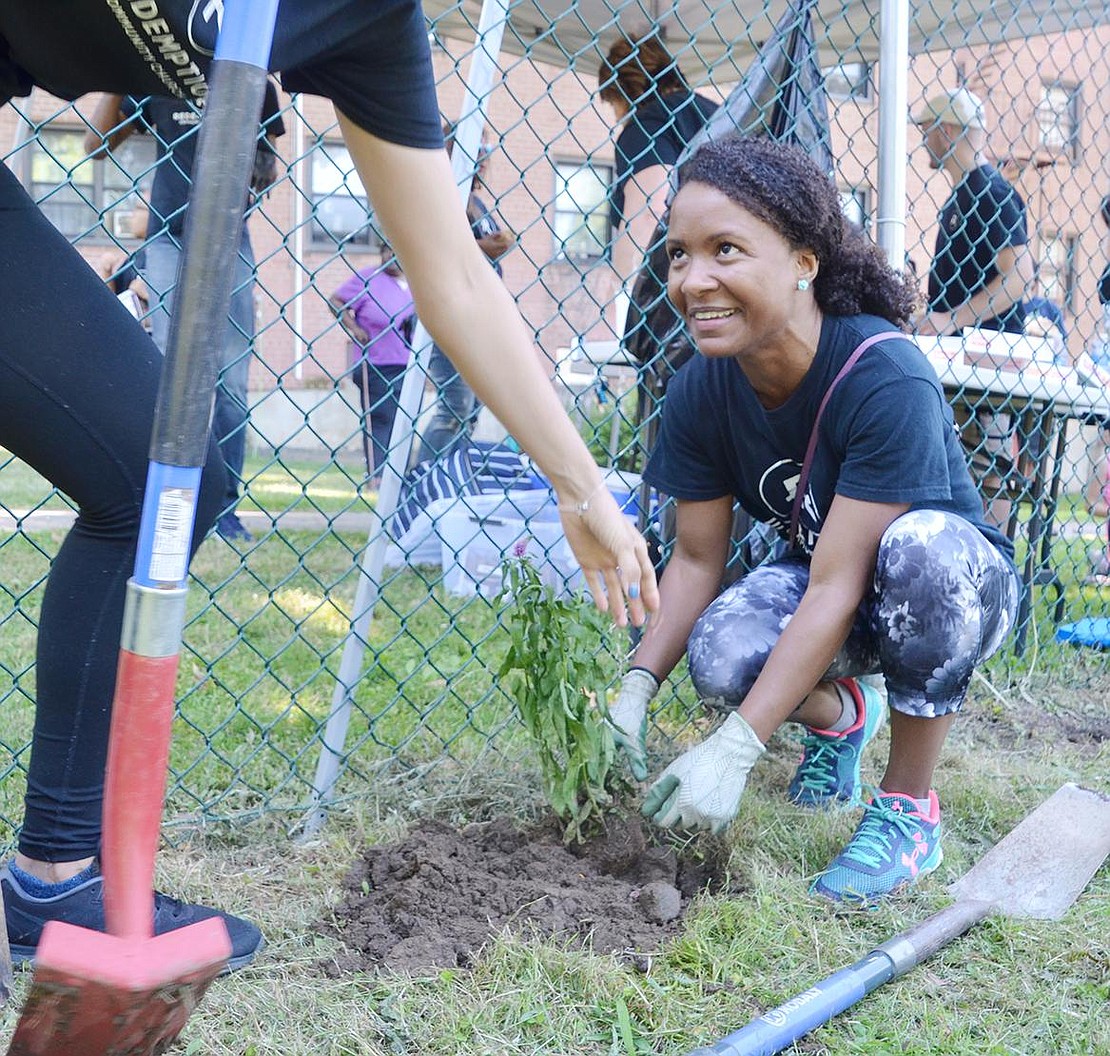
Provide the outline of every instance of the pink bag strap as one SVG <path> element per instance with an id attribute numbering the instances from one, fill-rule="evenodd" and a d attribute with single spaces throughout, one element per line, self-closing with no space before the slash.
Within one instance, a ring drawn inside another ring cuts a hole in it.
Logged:
<path id="1" fill-rule="evenodd" d="M 901 331 L 885 331 L 868 337 L 858 345 L 843 365 L 825 392 L 817 411 L 798 481 L 792 508 L 789 541 L 791 546 L 798 545 L 798 531 L 801 508 L 810 473 L 813 456 L 817 445 L 819 424 L 833 391 L 868 349 L 878 342 L 894 338 L 907 338 Z"/>

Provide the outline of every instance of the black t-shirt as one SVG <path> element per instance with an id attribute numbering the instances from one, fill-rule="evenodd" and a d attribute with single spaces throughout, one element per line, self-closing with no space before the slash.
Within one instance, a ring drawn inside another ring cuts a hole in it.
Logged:
<path id="1" fill-rule="evenodd" d="M 610 193 L 610 213 L 613 226 L 617 227 L 628 218 L 624 218 L 625 185 L 634 174 L 650 167 L 660 165 L 671 168 L 694 135 L 702 128 L 719 104 L 705 97 L 689 92 L 679 91 L 662 95 L 654 94 L 636 104 L 618 137 L 615 147 L 615 178 Z"/>
<path id="2" fill-rule="evenodd" d="M 1105 305 L 1110 304 L 1110 263 L 1108 263 L 1100 277 L 1098 285 L 1098 295 L 1100 304 Z"/>
<path id="3" fill-rule="evenodd" d="M 207 92 L 206 73 L 215 44 L 219 5 L 186 0 L 162 0 L 140 3 L 127 0 L 5 0 L 0 6 L 0 102 L 27 94 L 37 85 L 62 98 L 73 99 L 94 90 L 138 97 L 171 95 L 202 106 Z M 282 0 L 278 13 L 270 69 L 281 73 L 286 92 L 306 92 L 332 99 L 342 112 L 363 129 L 389 142 L 412 147 L 439 148 L 443 140 L 425 19 L 417 0 Z"/>
<path id="4" fill-rule="evenodd" d="M 140 101 L 128 95 L 123 99 L 122 110 L 125 116 L 137 118 L 139 130 L 155 134 L 159 161 L 154 172 L 150 195 L 150 235 L 157 234 L 164 226 L 177 237 L 183 233 L 185 212 L 191 187 L 201 113 L 197 107 L 183 100 L 164 96 L 152 96 Z M 286 128 L 281 118 L 278 96 L 272 83 L 267 82 L 262 112 L 262 135 L 275 138 L 284 134 Z"/>
<path id="5" fill-rule="evenodd" d="M 928 288 L 930 309 L 949 312 L 963 304 L 997 277 L 997 257 L 1001 249 L 1026 245 L 1028 241 L 1024 203 L 1017 191 L 990 165 L 982 165 L 968 173 L 954 190 L 942 209 Z M 1023 306 L 1019 301 L 997 317 L 981 321 L 979 327 L 1022 333 L 1024 320 Z"/>
<path id="6" fill-rule="evenodd" d="M 736 359 L 696 356 L 670 381 L 659 438 L 645 471 L 645 478 L 667 495 L 699 502 L 732 496 L 756 519 L 770 523 L 784 538 L 788 537 L 794 493 L 820 401 L 843 364 L 865 338 L 893 327 L 873 315 L 824 318 L 816 358 L 797 389 L 780 408 L 764 409 Z M 1012 562 L 1013 546 L 1003 534 L 983 522 L 983 505 L 969 474 L 948 403 L 933 368 L 910 340 L 890 339 L 872 346 L 836 387 L 824 412 L 799 521 L 804 551 L 812 553 L 834 496 L 952 512 L 968 520 Z"/>

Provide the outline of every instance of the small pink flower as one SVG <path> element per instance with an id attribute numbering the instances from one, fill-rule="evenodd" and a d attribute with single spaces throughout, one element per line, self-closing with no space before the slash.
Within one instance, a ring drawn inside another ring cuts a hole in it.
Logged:
<path id="1" fill-rule="evenodd" d="M 527 551 L 527 539 L 522 539 L 514 543 L 512 550 L 514 557 L 520 558 L 524 557 Z"/>

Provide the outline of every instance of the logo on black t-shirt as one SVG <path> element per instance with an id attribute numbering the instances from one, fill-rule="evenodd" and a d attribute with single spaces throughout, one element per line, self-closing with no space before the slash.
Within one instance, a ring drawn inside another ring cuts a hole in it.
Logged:
<path id="1" fill-rule="evenodd" d="M 214 41 L 222 22 L 224 7 L 223 0 L 194 0 L 188 19 L 188 34 L 189 42 L 196 51 L 209 56 L 214 55 Z"/>
<path id="2" fill-rule="evenodd" d="M 759 481 L 759 493 L 761 501 L 777 520 L 782 522 L 784 528 L 789 522 L 797 487 L 800 477 L 800 466 L 795 460 L 782 459 L 771 464 L 764 472 Z"/>

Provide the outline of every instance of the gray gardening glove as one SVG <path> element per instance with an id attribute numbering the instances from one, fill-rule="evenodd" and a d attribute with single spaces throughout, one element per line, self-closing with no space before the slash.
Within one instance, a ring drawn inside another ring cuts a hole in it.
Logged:
<path id="1" fill-rule="evenodd" d="M 734 711 L 711 736 L 673 761 L 650 788 L 643 804 L 642 813 L 660 826 L 705 829 L 718 833 L 724 830 L 736 814 L 749 772 L 765 749 L 746 720 Z"/>
<path id="2" fill-rule="evenodd" d="M 625 756 L 631 773 L 636 780 L 643 781 L 648 777 L 646 753 L 647 710 L 650 702 L 658 691 L 660 684 L 653 674 L 644 668 L 633 668 L 623 677 L 618 698 L 609 708 L 614 742 Z"/>

